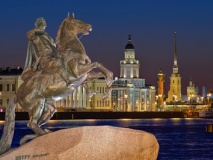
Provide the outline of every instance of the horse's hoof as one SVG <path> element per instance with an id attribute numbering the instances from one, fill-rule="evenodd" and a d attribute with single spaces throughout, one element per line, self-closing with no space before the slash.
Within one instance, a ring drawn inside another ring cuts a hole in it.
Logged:
<path id="1" fill-rule="evenodd" d="M 26 144 L 25 143 L 29 140 L 31 140 L 36 138 L 40 135 L 34 134 L 30 134 L 32 135 L 25 135 L 20 141 L 20 145 Z"/>
<path id="2" fill-rule="evenodd" d="M 51 133 L 53 131 L 47 130 L 49 129 L 45 129 L 43 130 L 47 133 Z"/>
<path id="3" fill-rule="evenodd" d="M 107 99 L 108 97 L 105 93 L 102 97 L 102 99 L 103 101 Z"/>
<path id="4" fill-rule="evenodd" d="M 89 98 L 93 98 L 91 97 L 99 92 L 98 91 L 92 90 L 90 90 L 88 94 Z"/>

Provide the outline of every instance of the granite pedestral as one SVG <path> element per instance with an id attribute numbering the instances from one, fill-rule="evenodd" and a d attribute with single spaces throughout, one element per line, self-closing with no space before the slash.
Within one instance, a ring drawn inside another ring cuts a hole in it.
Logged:
<path id="1" fill-rule="evenodd" d="M 154 135 L 147 132 L 125 128 L 114 127 L 108 126 L 87 126 L 85 127 L 80 127 L 68 129 L 65 129 L 50 133 L 37 138 L 27 143 L 0 156 L 0 160 L 156 160 L 158 155 L 159 145 Z"/>

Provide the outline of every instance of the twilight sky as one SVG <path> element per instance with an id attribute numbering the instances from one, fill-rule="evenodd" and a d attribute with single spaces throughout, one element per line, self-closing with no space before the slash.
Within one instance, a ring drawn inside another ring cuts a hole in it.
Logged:
<path id="1" fill-rule="evenodd" d="M 182 93 L 186 94 L 186 88 L 188 85 L 191 76 L 195 84 L 199 89 L 201 95 L 201 87 L 206 86 L 208 90 L 213 90 L 213 71 L 212 73 L 213 64 L 213 0 L 101 0 L 7 0 L 0 0 L 0 18 L 1 24 L 0 35 L 0 67 L 11 67 L 24 66 L 27 47 L 27 40 L 26 35 L 27 31 L 33 29 L 35 20 L 39 17 L 44 17 L 47 23 L 47 27 L 46 31 L 55 39 L 56 33 L 60 24 L 66 16 L 68 12 L 74 12 L 76 18 L 84 21 L 93 25 L 93 31 L 87 36 L 83 36 L 81 40 L 85 48 L 87 53 L 93 62 L 96 61 L 103 63 L 109 69 L 114 72 L 114 76 L 119 76 L 119 61 L 124 58 L 124 49 L 128 39 L 128 34 L 132 34 L 132 41 L 135 48 L 136 57 L 140 62 L 141 66 L 140 73 L 140 77 L 145 78 L 147 84 L 151 84 L 156 86 L 156 75 L 161 67 L 165 75 L 165 93 L 168 94 L 169 84 L 169 78 L 172 72 L 174 48 L 174 28 L 176 28 L 177 34 L 177 53 L 179 72 L 182 78 Z"/>

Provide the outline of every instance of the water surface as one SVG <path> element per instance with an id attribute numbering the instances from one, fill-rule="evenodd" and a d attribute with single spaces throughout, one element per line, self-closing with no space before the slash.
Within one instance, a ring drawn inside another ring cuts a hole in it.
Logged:
<path id="1" fill-rule="evenodd" d="M 112 126 L 129 128 L 134 129 L 146 131 L 151 133 L 155 135 L 157 139 L 160 146 L 158 160 L 209 160 L 213 159 L 213 133 L 209 133 L 205 132 L 206 124 L 213 124 L 213 119 L 205 119 L 174 118 L 170 119 L 136 119 L 104 120 L 52 120 L 43 127 L 50 130 L 55 131 L 60 129 L 77 127 L 82 126 L 93 126 L 108 125 Z M 34 133 L 29 129 L 27 127 L 27 121 L 17 121 L 16 123 L 14 140 L 12 146 L 14 148 L 19 146 L 19 141 L 24 135 Z M 0 121 L 0 134 L 2 134 L 3 126 L 3 122 Z"/>

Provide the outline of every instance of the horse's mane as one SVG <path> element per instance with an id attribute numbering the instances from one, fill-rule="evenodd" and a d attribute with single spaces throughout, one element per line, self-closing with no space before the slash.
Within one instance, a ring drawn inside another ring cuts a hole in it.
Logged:
<path id="1" fill-rule="evenodd" d="M 61 42 L 63 37 L 64 38 L 66 36 L 66 32 L 65 28 L 67 23 L 66 24 L 66 19 L 64 20 L 63 21 L 60 26 L 57 33 L 56 39 L 56 43 L 58 46 Z"/>

